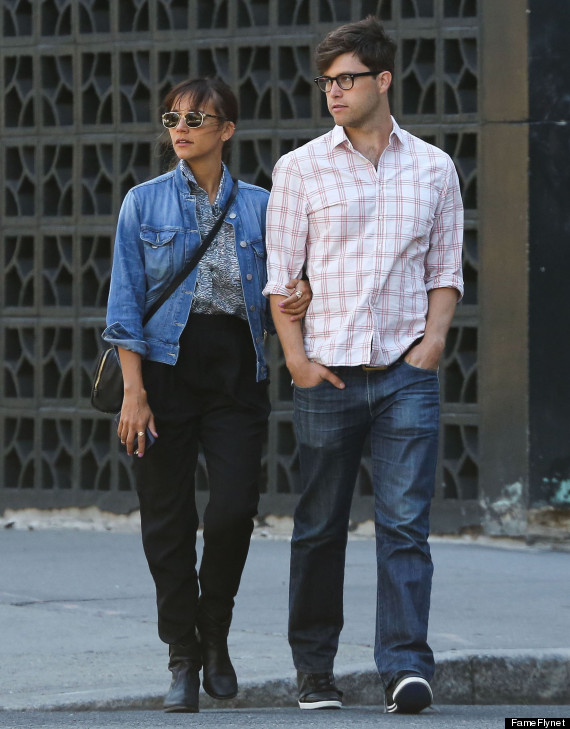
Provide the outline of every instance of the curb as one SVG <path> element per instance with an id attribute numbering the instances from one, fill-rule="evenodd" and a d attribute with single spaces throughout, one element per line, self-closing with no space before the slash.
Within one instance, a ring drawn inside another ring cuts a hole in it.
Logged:
<path id="1" fill-rule="evenodd" d="M 565 705 L 570 704 L 570 649 L 561 649 L 557 651 L 517 650 L 507 650 L 488 652 L 457 651 L 435 653 L 436 672 L 432 685 L 436 704 L 473 705 L 487 705 L 510 704 L 514 705 L 547 704 Z M 244 684 L 237 698 L 229 702 L 215 701 L 206 696 L 201 703 L 205 709 L 224 706 L 236 708 L 290 707 L 296 704 L 296 684 L 294 680 L 288 679 L 252 684 Z M 374 705 L 383 706 L 384 697 L 377 671 L 368 669 L 336 673 L 337 683 L 344 693 L 345 704 L 365 706 Z"/>
<path id="2" fill-rule="evenodd" d="M 570 704 L 570 649 L 545 650 L 522 650 L 505 650 L 490 652 L 447 652 L 436 655 L 437 669 L 433 687 L 438 703 L 447 704 L 470 704 L 487 705 L 491 704 L 540 705 L 556 704 L 565 705 Z"/>
<path id="3" fill-rule="evenodd" d="M 543 705 L 547 704 L 570 705 L 570 649 L 560 649 L 556 651 L 524 650 L 504 650 L 492 652 L 457 651 L 436 653 L 436 672 L 432 685 L 436 704 L 473 705 Z M 45 711 L 101 711 L 124 710 L 158 710 L 162 708 L 163 694 L 136 692 L 129 696 L 104 696 L 99 690 L 85 691 L 80 699 L 76 692 L 73 696 L 61 696 L 51 701 L 15 706 L 1 706 L 0 710 Z M 203 709 L 240 708 L 292 707 L 296 705 L 296 683 L 292 677 L 245 682 L 241 683 L 238 698 L 226 701 L 219 701 L 201 693 L 200 704 Z M 377 672 L 367 668 L 337 673 L 336 678 L 345 695 L 346 705 L 383 706 L 383 694 Z"/>

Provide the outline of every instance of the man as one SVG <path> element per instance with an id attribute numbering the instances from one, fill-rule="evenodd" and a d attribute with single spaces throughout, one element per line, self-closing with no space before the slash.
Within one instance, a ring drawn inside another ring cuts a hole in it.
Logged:
<path id="1" fill-rule="evenodd" d="M 439 419 L 438 366 L 454 311 L 463 290 L 461 270 L 462 210 L 458 181 L 452 161 L 445 153 L 400 129 L 390 113 L 388 91 L 393 77 L 395 46 L 373 16 L 332 31 L 317 47 L 318 87 L 324 93 L 336 126 L 329 132 L 279 159 L 268 209 L 267 240 L 269 281 L 264 291 L 276 313 L 287 292 L 285 284 L 305 267 L 314 295 L 303 326 L 284 317 L 273 316 L 294 384 L 294 417 L 303 489 L 295 514 L 291 556 L 289 639 L 298 676 L 300 709 L 341 708 L 343 696 L 334 683 L 333 664 L 343 623 L 343 579 L 350 506 L 365 437 L 370 434 L 373 469 L 378 586 L 375 657 L 389 712 L 417 713 L 432 703 L 433 654 L 426 640 L 433 568 L 428 543 L 430 503 L 434 489 Z"/>

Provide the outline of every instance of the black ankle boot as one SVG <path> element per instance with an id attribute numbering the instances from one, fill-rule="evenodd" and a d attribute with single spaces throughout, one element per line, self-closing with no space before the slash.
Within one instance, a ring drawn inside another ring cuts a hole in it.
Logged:
<path id="1" fill-rule="evenodd" d="M 199 713 L 199 690 L 200 684 L 199 673 L 200 667 L 199 650 L 197 644 L 192 645 L 174 644 L 169 646 L 170 659 L 168 668 L 172 673 L 172 681 L 168 692 L 164 700 L 163 708 L 165 712 L 180 713 Z"/>
<path id="2" fill-rule="evenodd" d="M 238 691 L 237 677 L 229 656 L 227 640 L 231 618 L 224 621 L 218 621 L 207 615 L 201 614 L 197 622 L 197 628 L 200 644 L 203 669 L 203 689 L 212 697 L 218 699 L 230 699 L 236 696 Z"/>

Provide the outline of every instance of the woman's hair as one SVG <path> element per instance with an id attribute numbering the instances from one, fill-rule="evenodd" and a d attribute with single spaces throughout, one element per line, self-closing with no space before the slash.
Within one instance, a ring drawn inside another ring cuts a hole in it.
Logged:
<path id="1" fill-rule="evenodd" d="M 394 61 L 397 46 L 393 40 L 386 34 L 382 25 L 378 19 L 370 15 L 363 20 L 342 26 L 330 32 L 318 45 L 315 52 L 315 63 L 320 74 L 324 74 L 338 56 L 347 53 L 354 53 L 362 63 L 370 69 L 378 72 L 388 71 L 394 76 Z"/>
<path id="2" fill-rule="evenodd" d="M 176 102 L 183 97 L 191 97 L 195 110 L 201 110 L 204 105 L 211 101 L 217 114 L 226 120 L 237 123 L 238 117 L 238 104 L 237 99 L 231 87 L 218 77 L 212 78 L 199 78 L 182 81 L 171 89 L 164 98 L 162 104 L 164 111 L 170 111 Z"/>
<path id="3" fill-rule="evenodd" d="M 170 111 L 180 98 L 190 97 L 192 105 L 196 111 L 202 110 L 206 104 L 211 103 L 216 113 L 225 120 L 237 123 L 238 117 L 238 101 L 231 87 L 218 77 L 204 77 L 202 78 L 188 79 L 177 84 L 166 94 L 162 101 L 162 111 Z M 229 159 L 231 143 L 231 139 L 224 143 L 223 150 L 223 158 L 226 163 Z M 162 136 L 164 146 L 170 153 L 172 150 L 169 137 Z M 175 155 L 168 168 L 173 169 L 178 164 L 178 159 Z M 220 119 L 219 123 L 223 123 Z"/>

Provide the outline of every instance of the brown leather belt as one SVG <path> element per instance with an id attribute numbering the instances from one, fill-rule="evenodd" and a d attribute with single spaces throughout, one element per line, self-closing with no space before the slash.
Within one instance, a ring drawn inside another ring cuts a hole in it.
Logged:
<path id="1" fill-rule="evenodd" d="M 372 366 L 362 365 L 361 364 L 361 368 L 365 371 L 382 371 L 387 370 L 387 369 L 393 365 Z"/>

